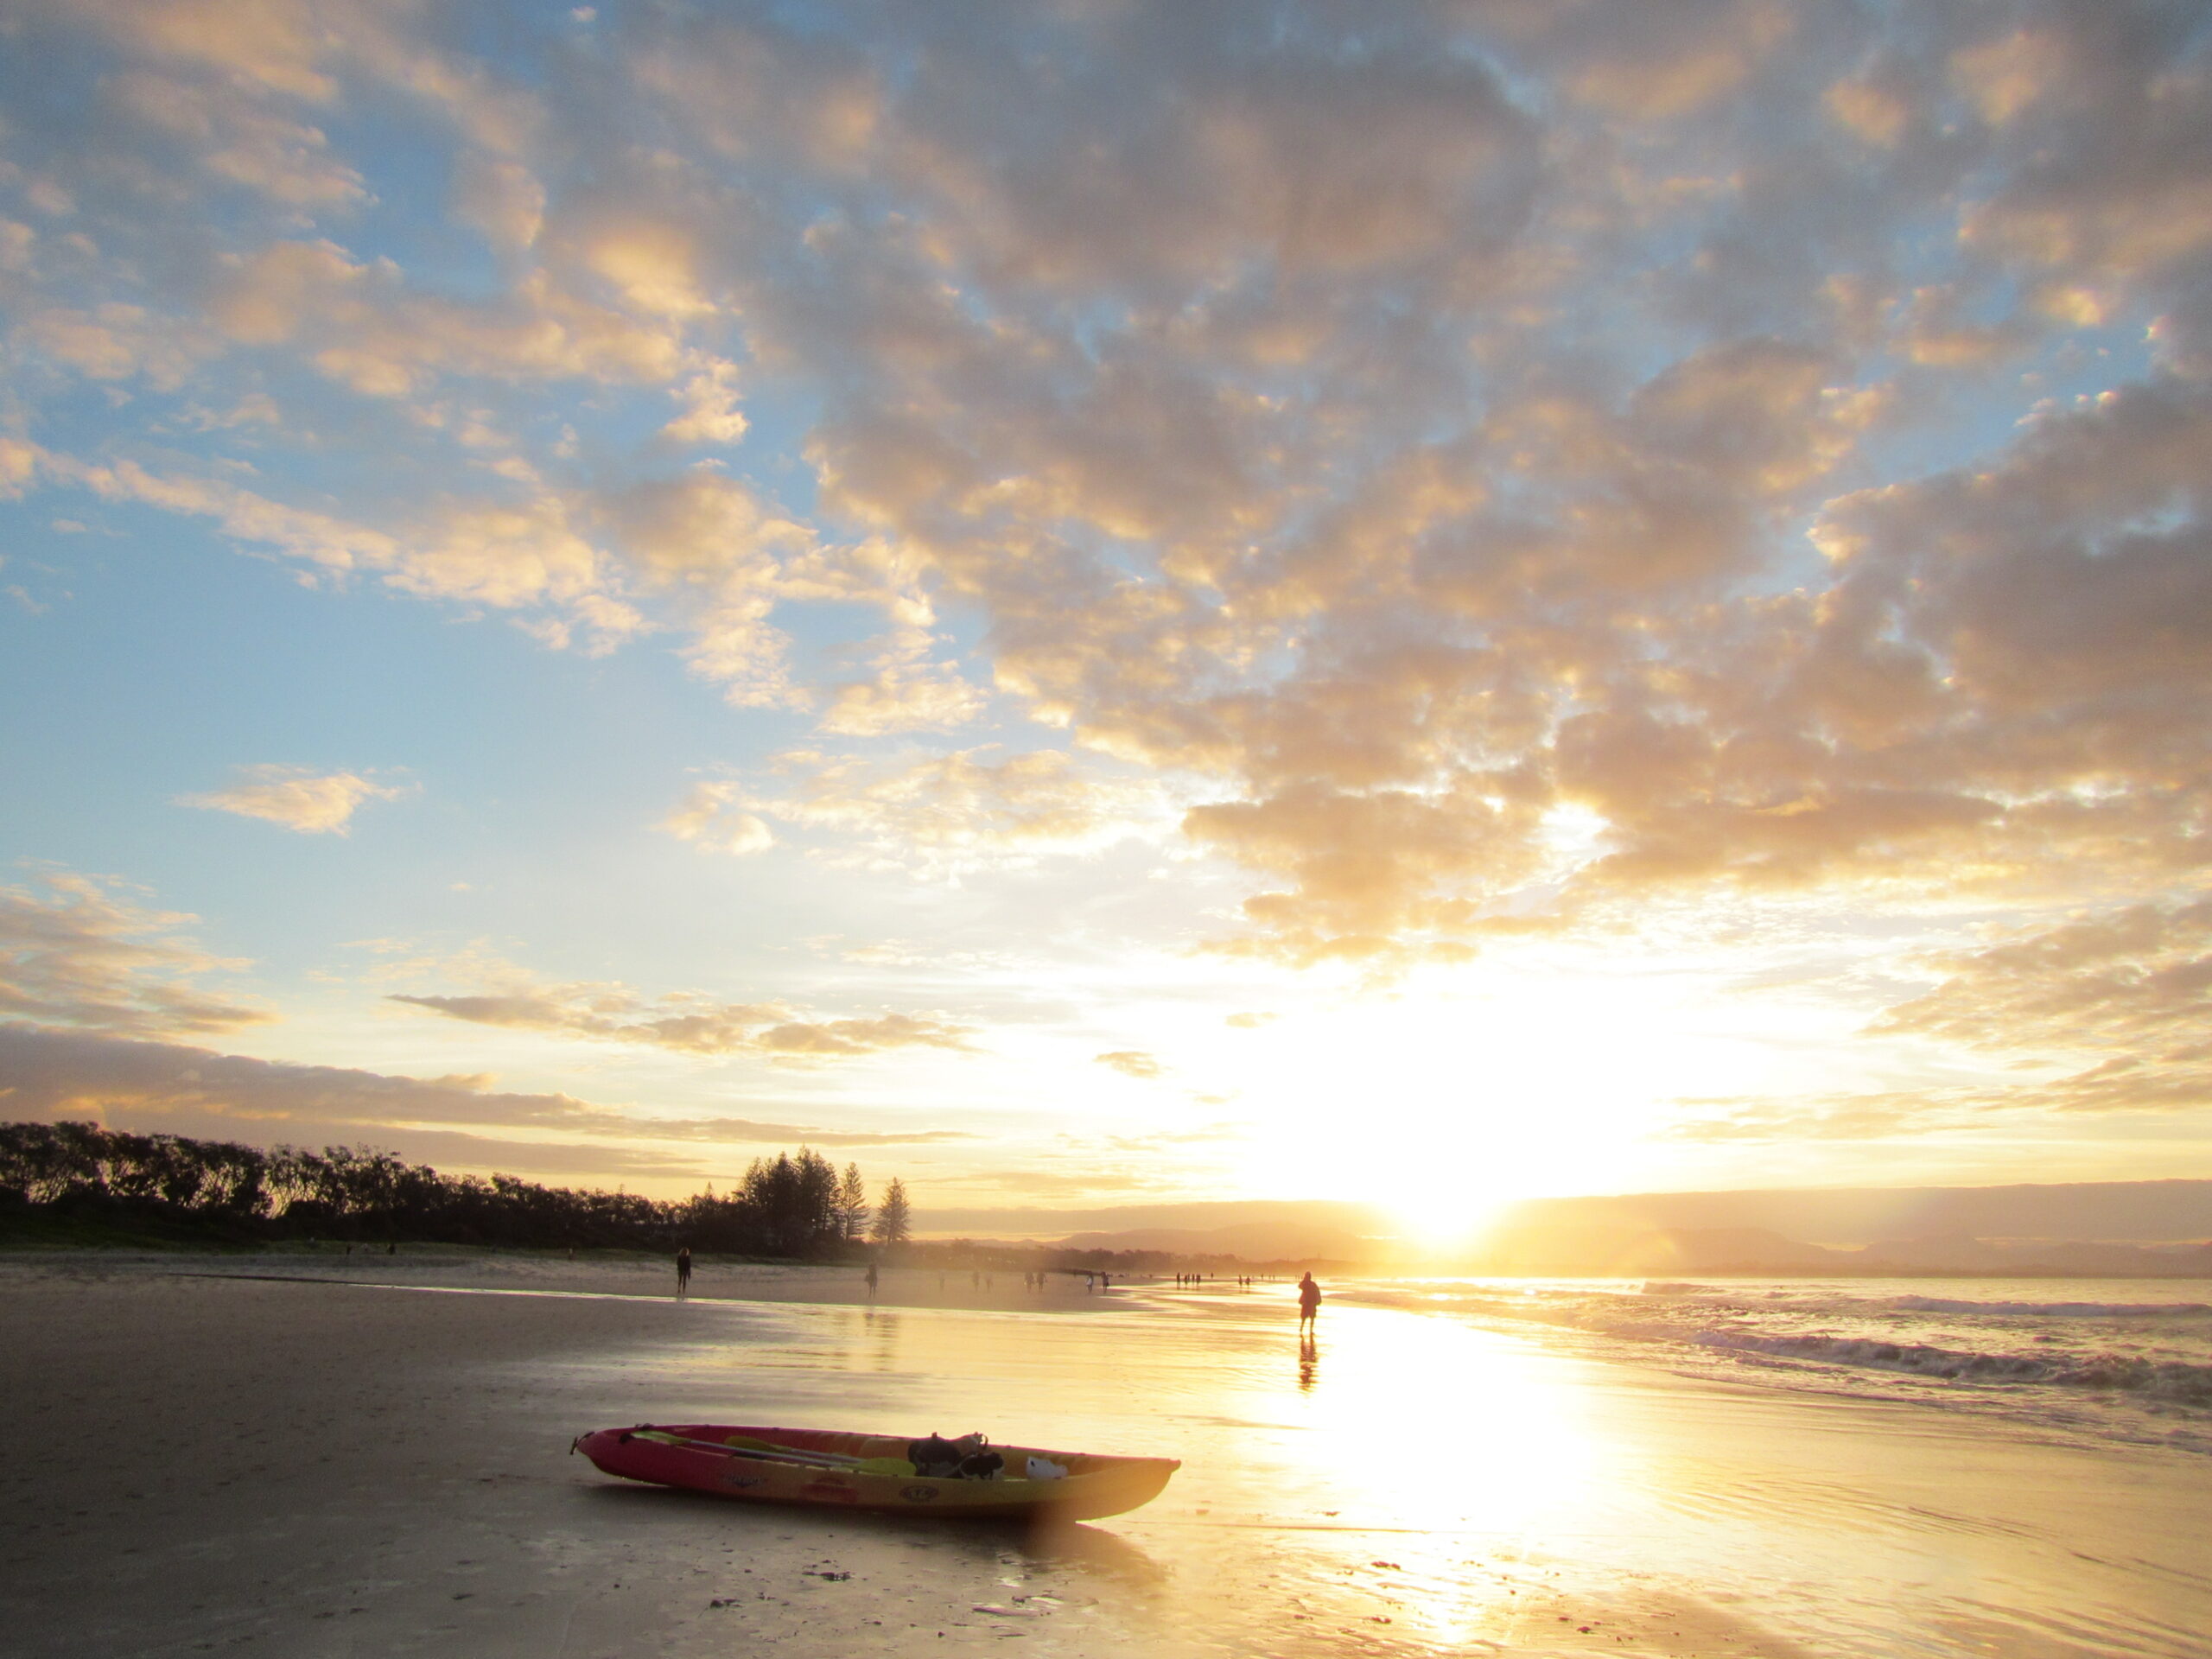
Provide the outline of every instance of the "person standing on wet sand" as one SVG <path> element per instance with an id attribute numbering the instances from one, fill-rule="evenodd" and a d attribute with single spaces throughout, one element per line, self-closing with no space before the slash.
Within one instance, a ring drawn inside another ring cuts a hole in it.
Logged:
<path id="1" fill-rule="evenodd" d="M 687 1295 L 692 1272 L 692 1255 L 687 1244 L 679 1249 L 676 1257 L 677 1282 L 677 1295 L 680 1300 Z"/>
<path id="2" fill-rule="evenodd" d="M 871 1300 L 874 1300 L 877 1294 L 879 1281 L 879 1271 L 876 1264 L 871 1262 L 868 1267 L 865 1277 L 865 1281 L 868 1296 Z"/>
<path id="3" fill-rule="evenodd" d="M 1300 1328 L 1317 1327 L 1317 1316 L 1322 1296 L 1320 1288 L 1309 1270 L 1301 1278 L 1299 1287 L 1300 1318 L 1299 1322 Z"/>

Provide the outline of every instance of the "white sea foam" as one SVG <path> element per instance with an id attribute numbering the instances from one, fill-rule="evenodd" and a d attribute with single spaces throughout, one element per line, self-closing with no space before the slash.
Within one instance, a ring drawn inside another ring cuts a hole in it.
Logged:
<path id="1" fill-rule="evenodd" d="M 2212 1313 L 2212 1304 L 2191 1302 L 2168 1303 L 2042 1302 L 1983 1301 L 1910 1296 L 1897 1299 L 1893 1306 L 1903 1311 L 1915 1312 L 2084 1318 L 2168 1317 Z"/>
<path id="2" fill-rule="evenodd" d="M 2045 1383 L 2063 1387 L 2124 1391 L 2196 1407 L 2212 1408 L 2212 1366 L 2105 1353 L 2088 1355 L 2031 1355 L 1968 1351 L 1921 1344 L 1908 1344 L 1859 1338 L 1766 1336 L 1733 1330 L 1697 1332 L 1688 1339 L 1701 1346 L 1733 1349 L 1843 1365 L 1867 1367 L 1947 1380 L 1997 1383 Z"/>

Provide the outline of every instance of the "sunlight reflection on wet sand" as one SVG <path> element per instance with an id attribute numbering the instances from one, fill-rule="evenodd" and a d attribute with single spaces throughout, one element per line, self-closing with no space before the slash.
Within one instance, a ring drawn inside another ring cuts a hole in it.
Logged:
<path id="1" fill-rule="evenodd" d="M 1796 1396 L 1602 1364 L 1448 1319 L 1332 1305 L 1316 1344 L 1301 1345 L 1277 1294 L 1145 1300 L 1090 1316 L 756 1306 L 718 1329 L 712 1312 L 640 1414 L 954 1433 L 979 1427 L 1002 1441 L 1182 1458 L 1185 1467 L 1154 1504 L 1101 1525 L 1128 1547 L 1116 1578 L 1152 1604 L 1162 1650 L 1880 1655 L 2194 1656 L 2212 1618 L 2212 1585 L 2192 1553 L 2212 1518 L 2205 1469 L 2196 1458 L 2031 1439 L 1910 1405 Z"/>

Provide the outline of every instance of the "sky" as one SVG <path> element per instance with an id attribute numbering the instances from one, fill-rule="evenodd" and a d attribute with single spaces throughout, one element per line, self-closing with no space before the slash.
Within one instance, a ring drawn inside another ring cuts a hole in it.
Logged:
<path id="1" fill-rule="evenodd" d="M 804 1142 L 943 1208 L 1331 1197 L 1443 1225 L 1525 1195 L 2212 1175 L 2212 12 L 2193 3 L 1468 0 L 1467 3 L 495 4 L 480 0 L 4 0 L 0 23 L 0 1115 L 306 1145 L 369 1142 L 445 1167 L 682 1194 Z"/>

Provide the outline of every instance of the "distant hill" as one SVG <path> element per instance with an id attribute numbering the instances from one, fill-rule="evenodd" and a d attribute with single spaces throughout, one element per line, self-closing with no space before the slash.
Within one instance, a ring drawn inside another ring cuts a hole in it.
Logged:
<path id="1" fill-rule="evenodd" d="M 1377 1256 L 1376 1240 L 1343 1229 L 1287 1222 L 1259 1221 L 1211 1229 L 1154 1227 L 1076 1234 L 1059 1242 L 1066 1248 L 1082 1250 L 1154 1250 L 1193 1260 L 1224 1255 L 1249 1262 L 1301 1261 L 1366 1262 Z"/>
<path id="2" fill-rule="evenodd" d="M 1392 1217 L 1371 1206 L 1333 1201 L 1198 1202 L 1063 1211 L 1039 1208 L 932 1211 L 919 1218 L 928 1235 L 1046 1240 L 1078 1249 L 1154 1250 L 1194 1259 L 1220 1255 L 1249 1262 L 1315 1260 L 1499 1273 L 1643 1275 L 1727 1272 L 1867 1274 L 1952 1272 L 2167 1275 L 2212 1274 L 2212 1247 L 2177 1248 L 2212 1240 L 2212 1179 L 1917 1188 L 1781 1189 L 1547 1198 L 1512 1205 L 1470 1248 L 1445 1261 L 1416 1262 Z"/>
<path id="3" fill-rule="evenodd" d="M 1536 1199 L 1512 1206 L 1493 1230 L 1503 1235 L 1540 1229 L 1592 1230 L 1764 1229 L 1793 1239 L 1829 1246 L 1864 1246 L 1885 1240 L 1950 1237 L 1990 1240 L 2082 1240 L 2140 1244 L 2212 1238 L 2212 1179 L 1961 1187 L 1794 1189 L 1646 1194 Z"/>
<path id="4" fill-rule="evenodd" d="M 932 1209 L 917 1214 L 917 1228 L 927 1236 L 1059 1240 L 1074 1234 L 1133 1235 L 1161 1231 L 1213 1233 L 1227 1230 L 1279 1226 L 1358 1238 L 1386 1236 L 1396 1230 L 1385 1213 L 1374 1206 L 1334 1200 L 1231 1200 L 1132 1205 L 1086 1209 L 1017 1208 Z M 1178 1248 L 1115 1244 L 1109 1248 Z"/>

